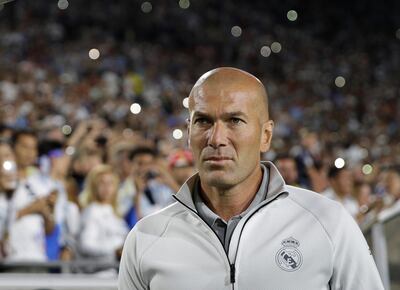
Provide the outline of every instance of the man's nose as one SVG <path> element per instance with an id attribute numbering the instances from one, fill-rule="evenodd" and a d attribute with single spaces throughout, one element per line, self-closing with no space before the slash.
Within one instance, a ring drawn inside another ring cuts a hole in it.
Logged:
<path id="1" fill-rule="evenodd" d="M 210 134 L 208 140 L 208 145 L 214 148 L 217 148 L 222 146 L 226 146 L 227 142 L 227 128 L 220 122 L 215 122 L 211 129 L 210 130 Z"/>

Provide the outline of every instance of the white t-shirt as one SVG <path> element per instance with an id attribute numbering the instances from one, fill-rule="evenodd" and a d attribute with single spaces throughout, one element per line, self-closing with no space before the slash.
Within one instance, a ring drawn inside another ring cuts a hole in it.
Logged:
<path id="1" fill-rule="evenodd" d="M 353 197 L 349 196 L 347 196 L 341 199 L 337 195 L 332 188 L 329 188 L 322 192 L 323 193 L 321 194 L 325 196 L 342 204 L 346 210 L 350 213 L 351 216 L 356 217 L 356 216 L 359 211 L 359 207 L 358 203 Z"/>
<path id="2" fill-rule="evenodd" d="M 12 201 L 12 216 L 10 220 L 9 233 L 9 239 L 7 245 L 7 260 L 30 261 L 47 261 L 46 248 L 46 240 L 45 225 L 43 217 L 39 214 L 26 215 L 19 219 L 15 218 L 18 211 L 26 207 L 39 198 L 42 198 L 49 195 L 50 192 L 56 189 L 58 192 L 57 201 L 55 207 L 55 219 L 56 223 L 61 223 L 65 218 L 65 209 L 66 197 L 65 192 L 59 183 L 53 180 L 49 176 L 37 173 L 30 176 L 25 180 L 20 182 L 18 187 L 13 196 Z"/>
<path id="3" fill-rule="evenodd" d="M 82 211 L 81 230 L 79 238 L 79 246 L 81 254 L 88 257 L 99 258 L 104 258 L 112 260 L 115 258 L 115 251 L 122 246 L 128 233 L 128 227 L 123 219 L 122 219 L 116 215 L 111 205 L 94 202 Z"/>

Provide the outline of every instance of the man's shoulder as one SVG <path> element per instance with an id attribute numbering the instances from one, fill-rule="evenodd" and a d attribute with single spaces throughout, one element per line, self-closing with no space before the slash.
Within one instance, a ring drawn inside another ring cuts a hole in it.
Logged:
<path id="1" fill-rule="evenodd" d="M 169 225 L 173 222 L 180 218 L 178 217 L 186 211 L 179 203 L 176 202 L 159 211 L 145 217 L 138 221 L 128 235 L 125 244 L 124 249 L 125 247 L 129 248 L 136 253 L 137 257 L 140 257 L 159 240 L 161 239 L 168 230 Z"/>
<path id="2" fill-rule="evenodd" d="M 185 212 L 185 208 L 182 207 L 178 202 L 174 202 L 174 203 L 158 211 L 143 218 L 137 222 L 132 231 L 136 231 L 137 233 L 150 234 L 154 236 L 161 236 L 165 231 L 168 226 L 168 224 L 181 214 Z"/>
<path id="3" fill-rule="evenodd" d="M 323 228 L 328 232 L 334 231 L 339 219 L 346 218 L 344 219 L 350 218 L 341 204 L 322 195 L 313 191 L 297 187 L 291 186 L 286 186 L 289 193 L 289 198 L 299 206 L 303 210 L 314 216 L 315 220 L 320 223 Z"/>
<path id="4" fill-rule="evenodd" d="M 335 213 L 342 210 L 342 205 L 339 203 L 317 192 L 299 187 L 294 186 L 286 185 L 286 187 L 289 193 L 289 197 L 295 202 L 305 209 L 311 212 L 323 212 L 327 210 L 330 212 Z"/>

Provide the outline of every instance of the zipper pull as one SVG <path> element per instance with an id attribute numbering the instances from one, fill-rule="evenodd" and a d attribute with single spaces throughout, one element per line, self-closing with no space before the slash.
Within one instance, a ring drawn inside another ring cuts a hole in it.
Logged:
<path id="1" fill-rule="evenodd" d="M 230 281 L 233 285 L 235 282 L 235 264 L 231 264 L 230 267 Z"/>

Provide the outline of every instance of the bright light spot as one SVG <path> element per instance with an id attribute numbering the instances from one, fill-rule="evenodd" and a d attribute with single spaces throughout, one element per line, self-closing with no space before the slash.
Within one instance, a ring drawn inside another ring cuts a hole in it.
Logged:
<path id="1" fill-rule="evenodd" d="M 373 169 L 373 167 L 369 164 L 365 164 L 364 166 L 363 164 L 362 170 L 363 174 L 368 175 L 372 173 Z"/>
<path id="2" fill-rule="evenodd" d="M 70 156 L 74 155 L 76 151 L 75 147 L 71 146 L 69 146 L 65 149 L 65 153 Z"/>
<path id="3" fill-rule="evenodd" d="M 261 55 L 264 57 L 269 57 L 271 53 L 271 51 L 270 47 L 266 46 L 263 46 L 260 50 Z"/>
<path id="4" fill-rule="evenodd" d="M 334 162 L 335 167 L 339 169 L 343 168 L 345 165 L 345 160 L 342 158 L 337 158 Z"/>
<path id="5" fill-rule="evenodd" d="M 189 98 L 187 97 L 183 99 L 182 103 L 185 108 L 189 108 Z"/>
<path id="6" fill-rule="evenodd" d="M 287 13 L 287 17 L 289 21 L 296 21 L 298 17 L 298 13 L 294 10 L 289 10 Z"/>
<path id="7" fill-rule="evenodd" d="M 240 37 L 242 33 L 242 31 L 241 27 L 237 26 L 233 26 L 231 29 L 231 34 L 235 37 Z"/>
<path id="8" fill-rule="evenodd" d="M 152 5 L 151 3 L 146 1 L 147 2 L 143 2 L 141 6 L 141 8 L 142 12 L 146 13 L 150 13 L 152 10 Z"/>
<path id="9" fill-rule="evenodd" d="M 61 132 L 65 135 L 67 135 L 71 134 L 72 130 L 71 126 L 67 125 L 64 125 L 61 130 L 63 131 Z"/>
<path id="10" fill-rule="evenodd" d="M 100 56 L 100 51 L 98 49 L 94 48 L 93 48 L 91 49 L 90 49 L 89 53 L 89 57 L 93 60 L 95 60 L 99 58 Z"/>
<path id="11" fill-rule="evenodd" d="M 344 86 L 346 82 L 345 78 L 341 76 L 337 76 L 339 77 L 336 77 L 335 81 L 335 85 L 340 88 L 344 87 Z"/>
<path id="12" fill-rule="evenodd" d="M 68 8 L 69 4 L 68 0 L 59 0 L 57 6 L 58 4 L 58 8 L 61 10 L 64 10 Z"/>
<path id="13" fill-rule="evenodd" d="M 271 48 L 272 52 L 277 53 L 279 53 L 281 51 L 282 47 L 280 43 L 278 42 L 274 42 L 271 44 Z"/>
<path id="14" fill-rule="evenodd" d="M 189 8 L 190 4 L 190 1 L 188 0 L 179 0 L 179 4 L 180 8 L 185 9 Z"/>
<path id="15" fill-rule="evenodd" d="M 400 41 L 400 28 L 399 29 L 398 28 L 396 32 L 396 36 Z"/>
<path id="16" fill-rule="evenodd" d="M 130 109 L 131 113 L 135 114 L 139 114 L 141 112 L 141 108 L 140 104 L 136 103 L 133 103 L 130 107 Z"/>
<path id="17" fill-rule="evenodd" d="M 175 129 L 173 132 L 173 138 L 178 140 L 182 138 L 183 137 L 183 133 L 182 130 L 178 129 Z"/>
<path id="18" fill-rule="evenodd" d="M 122 133 L 125 138 L 129 138 L 133 136 L 134 134 L 132 129 L 128 128 L 127 128 L 125 129 L 124 129 Z"/>
<path id="19" fill-rule="evenodd" d="M 4 161 L 3 164 L 3 169 L 6 171 L 10 171 L 12 170 L 15 163 L 12 161 L 6 160 L 8 161 Z"/>

